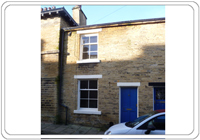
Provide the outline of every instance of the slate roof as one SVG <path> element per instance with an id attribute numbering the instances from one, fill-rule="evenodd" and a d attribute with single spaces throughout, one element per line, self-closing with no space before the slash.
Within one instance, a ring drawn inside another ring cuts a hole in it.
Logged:
<path id="1" fill-rule="evenodd" d="M 45 10 L 41 11 L 41 19 L 48 18 L 55 16 L 60 16 L 64 18 L 71 26 L 78 26 L 78 24 L 76 22 L 66 10 L 63 6 L 62 8 L 51 9 L 49 10 L 43 11 Z"/>

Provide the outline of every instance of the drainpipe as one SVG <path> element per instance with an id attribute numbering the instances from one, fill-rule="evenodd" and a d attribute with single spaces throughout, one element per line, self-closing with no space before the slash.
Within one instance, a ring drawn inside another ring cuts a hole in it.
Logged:
<path id="1" fill-rule="evenodd" d="M 60 50 L 59 61 L 60 59 L 59 63 L 60 61 L 59 66 L 59 91 L 58 95 L 59 94 L 58 96 L 59 100 L 58 98 L 59 104 L 60 106 L 65 107 L 66 110 L 65 125 L 67 125 L 67 113 L 68 107 L 62 103 L 62 99 L 60 98 L 62 98 L 62 94 L 63 80 L 63 52 L 64 48 L 63 50 L 64 46 L 64 33 L 65 33 L 63 29 L 61 29 L 60 34 L 61 35 L 60 38 L 60 42 L 61 42 L 60 46 Z"/>

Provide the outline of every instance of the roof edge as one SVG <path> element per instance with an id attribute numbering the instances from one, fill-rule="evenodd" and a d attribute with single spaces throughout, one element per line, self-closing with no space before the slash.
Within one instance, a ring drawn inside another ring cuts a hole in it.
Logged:
<path id="1" fill-rule="evenodd" d="M 60 7 L 62 8 L 50 9 L 52 10 L 41 11 L 41 16 L 44 16 L 44 14 L 54 13 L 57 12 L 55 13 L 63 12 L 66 14 L 64 15 L 59 15 L 64 17 L 67 16 L 68 16 L 70 20 L 71 21 L 72 21 L 75 26 L 79 26 L 78 25 L 76 22 L 67 11 L 64 7 Z"/>
<path id="2" fill-rule="evenodd" d="M 146 24 L 160 23 L 164 23 L 165 21 L 165 17 L 161 18 L 157 18 L 145 19 L 133 20 L 123 21 L 117 22 L 105 23 L 101 24 L 87 25 L 81 26 L 71 27 L 61 28 L 65 31 L 74 31 L 86 29 L 102 28 L 110 27 L 123 26 L 133 25 Z"/>

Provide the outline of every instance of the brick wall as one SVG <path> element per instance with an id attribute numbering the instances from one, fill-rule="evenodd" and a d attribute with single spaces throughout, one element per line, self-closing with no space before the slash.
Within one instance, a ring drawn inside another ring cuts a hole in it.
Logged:
<path id="1" fill-rule="evenodd" d="M 119 87 L 117 86 L 117 82 L 140 82 L 142 86 L 139 86 L 138 99 L 138 104 L 139 116 L 153 110 L 153 87 L 148 86 L 148 82 L 165 82 L 165 23 L 159 23 L 155 24 L 147 24 L 130 26 L 126 26 L 103 28 L 99 33 L 98 57 L 101 61 L 101 63 L 95 64 L 77 64 L 76 61 L 79 60 L 80 45 L 79 47 L 80 35 L 74 31 L 70 37 L 65 36 L 65 56 L 64 73 L 63 96 L 63 101 L 69 108 L 69 116 L 68 118 L 70 122 L 82 124 L 95 125 L 107 124 L 111 121 L 115 123 L 119 123 Z M 96 75 L 100 74 L 104 77 L 98 80 L 99 84 L 98 89 L 99 92 L 98 97 L 98 110 L 103 113 L 100 115 L 73 114 L 73 111 L 77 109 L 78 81 L 74 79 L 74 75 Z M 69 57 L 66 53 L 70 53 Z"/>
<path id="2" fill-rule="evenodd" d="M 56 119 L 57 111 L 56 113 L 57 107 L 57 94 L 55 94 L 57 91 L 57 85 L 55 81 L 55 78 L 42 78 L 41 81 L 41 117 L 42 117 L 41 119 L 42 121 L 55 123 Z"/>

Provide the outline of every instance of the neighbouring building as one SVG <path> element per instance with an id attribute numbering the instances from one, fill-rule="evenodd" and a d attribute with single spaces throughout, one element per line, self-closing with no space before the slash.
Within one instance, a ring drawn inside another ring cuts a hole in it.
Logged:
<path id="1" fill-rule="evenodd" d="M 92 25 L 86 25 L 87 18 L 83 12 L 80 5 L 73 7 L 73 19 L 64 8 L 43 9 L 41 12 L 41 49 L 42 65 L 41 78 L 42 82 L 41 89 L 41 109 L 42 121 L 49 121 L 55 123 L 71 123 L 89 125 L 100 127 L 111 122 L 115 124 L 120 122 L 131 121 L 139 116 L 154 110 L 161 109 L 165 109 L 165 18 L 147 19 L 125 21 Z"/>

